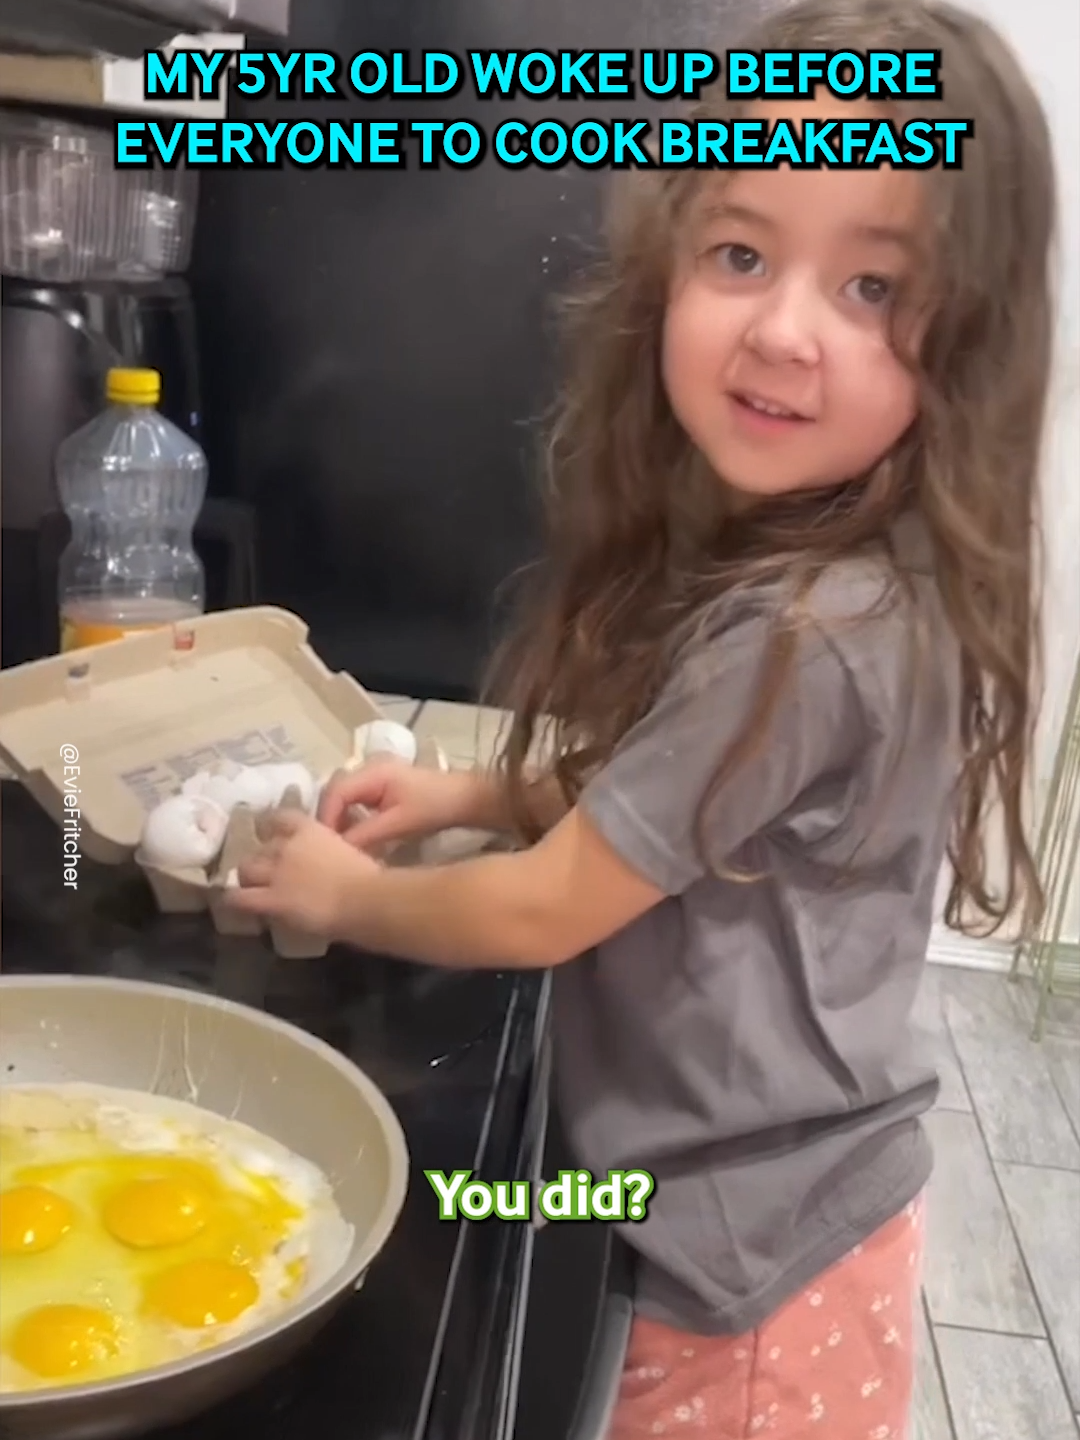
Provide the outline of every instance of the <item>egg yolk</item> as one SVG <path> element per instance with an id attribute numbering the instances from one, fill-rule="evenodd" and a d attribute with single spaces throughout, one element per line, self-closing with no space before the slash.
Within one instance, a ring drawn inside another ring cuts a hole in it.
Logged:
<path id="1" fill-rule="evenodd" d="M 193 1184 L 173 1179 L 151 1179 L 133 1182 L 114 1193 L 105 1204 L 102 1217 L 106 1228 L 113 1237 L 132 1248 L 140 1249 L 164 1247 L 186 1243 L 200 1233 L 208 1222 L 210 1204 L 207 1195 Z"/>
<path id="2" fill-rule="evenodd" d="M 23 1317 L 13 1333 L 8 1347 L 15 1360 L 27 1370 L 43 1378 L 57 1378 L 90 1368 L 116 1354 L 119 1347 L 115 1321 L 104 1310 L 76 1305 L 52 1305 L 33 1310 Z"/>
<path id="3" fill-rule="evenodd" d="M 41 1186 L 26 1185 L 13 1188 L 0 1194 L 0 1254 L 10 1256 L 41 1253 L 54 1247 L 72 1227 L 75 1212 L 69 1202 L 59 1195 Z"/>
<path id="4" fill-rule="evenodd" d="M 259 1286 L 249 1273 L 241 1267 L 223 1261 L 207 1259 L 189 1262 L 164 1271 L 148 1283 L 145 1300 L 150 1309 L 186 1328 L 199 1328 L 228 1323 L 236 1318 L 258 1300 Z"/>

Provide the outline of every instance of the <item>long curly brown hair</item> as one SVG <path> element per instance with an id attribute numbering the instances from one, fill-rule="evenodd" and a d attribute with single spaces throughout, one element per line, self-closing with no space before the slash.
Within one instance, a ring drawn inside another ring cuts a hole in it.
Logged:
<path id="1" fill-rule="evenodd" d="M 797 597 L 836 559 L 870 547 L 890 555 L 889 535 L 900 512 L 915 506 L 932 538 L 938 583 L 962 652 L 962 760 L 949 853 L 954 876 L 945 918 L 955 928 L 988 935 L 1015 913 L 1028 925 L 1040 912 L 1041 892 L 1025 833 L 1025 784 L 1033 721 L 1038 645 L 1036 489 L 1052 344 L 1050 257 L 1055 202 L 1052 154 L 1045 114 L 1015 58 L 994 30 L 962 10 L 919 0 L 804 0 L 768 18 L 749 44 L 761 50 L 940 50 L 945 100 L 892 105 L 894 112 L 974 119 L 974 138 L 965 142 L 963 168 L 928 172 L 927 262 L 918 282 L 929 319 L 917 353 L 905 357 L 919 379 L 919 412 L 912 428 L 872 472 L 831 493 L 784 498 L 725 516 L 719 486 L 674 418 L 660 377 L 661 332 L 677 243 L 704 176 L 652 169 L 618 177 L 603 260 L 566 302 L 567 376 L 547 432 L 544 456 L 547 556 L 531 573 L 518 622 L 495 662 L 491 693 L 514 712 L 500 759 L 514 816 L 524 836 L 535 838 L 526 801 L 526 758 L 543 735 L 560 788 L 571 805 L 629 728 L 654 704 L 689 624 L 719 592 L 757 579 L 784 577 Z M 715 779 L 720 785 L 766 731 L 792 656 L 790 628 L 780 624 L 754 706 Z M 994 884 L 988 859 L 987 820 L 995 799 L 1003 812 L 1008 862 L 1004 884 Z M 729 119 L 741 109 L 716 86 L 694 106 L 699 118 Z"/>

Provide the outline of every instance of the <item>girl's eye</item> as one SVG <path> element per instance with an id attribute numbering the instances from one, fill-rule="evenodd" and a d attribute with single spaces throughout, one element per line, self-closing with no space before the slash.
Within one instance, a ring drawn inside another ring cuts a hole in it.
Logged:
<path id="1" fill-rule="evenodd" d="M 895 288 L 892 281 L 884 277 L 875 275 L 861 275 L 852 280 L 846 288 L 852 298 L 863 304 L 881 308 L 894 298 Z"/>
<path id="2" fill-rule="evenodd" d="M 746 245 L 735 243 L 726 243 L 719 246 L 717 251 L 722 267 L 732 273 L 740 275 L 751 275 L 763 273 L 763 260 L 759 252 Z"/>

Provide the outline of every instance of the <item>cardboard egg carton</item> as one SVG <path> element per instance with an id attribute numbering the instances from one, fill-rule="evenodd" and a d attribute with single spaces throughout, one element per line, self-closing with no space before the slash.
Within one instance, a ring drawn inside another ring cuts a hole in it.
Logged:
<path id="1" fill-rule="evenodd" d="M 222 850 L 211 867 L 168 870 L 152 866 L 138 850 L 146 814 L 194 774 L 226 760 L 247 765 L 297 760 L 318 777 L 354 765 L 354 731 L 383 715 L 362 686 L 348 674 L 331 672 L 307 643 L 307 628 L 297 616 L 269 606 L 215 613 L 97 647 L 72 652 L 0 671 L 0 763 L 25 785 L 62 829 L 72 863 L 58 861 L 58 883 L 76 884 L 82 855 L 106 864 L 134 860 L 145 875 L 163 913 L 209 913 L 220 934 L 258 934 L 264 927 L 277 954 L 302 959 L 326 953 L 327 943 L 234 911 L 225 901 L 226 878 L 261 841 L 266 818 L 240 806 L 233 811 Z M 383 858 L 390 864 L 413 864 L 423 857 L 421 847 L 404 844 Z M 416 763 L 443 769 L 446 763 L 436 743 L 421 743 Z M 299 791 L 287 792 L 282 804 L 300 805 Z"/>
<path id="2" fill-rule="evenodd" d="M 257 813 L 242 804 L 232 811 L 222 850 L 208 876 L 209 887 L 208 906 L 216 928 L 220 934 L 257 935 L 263 930 L 260 918 L 231 908 L 227 900 L 230 876 L 269 838 L 265 822 L 270 812 Z M 272 921 L 268 926 L 272 947 L 281 958 L 317 958 L 325 953 L 328 947 L 322 939 Z M 299 790 L 290 787 L 281 802 L 281 809 L 304 809 Z"/>
<path id="3" fill-rule="evenodd" d="M 155 865 L 136 848 L 134 859 L 146 876 L 162 913 L 196 913 L 207 909 L 219 934 L 256 936 L 267 930 L 275 953 L 282 958 L 318 958 L 325 955 L 330 945 L 322 938 L 237 910 L 228 903 L 231 875 L 270 838 L 270 821 L 275 809 L 294 809 L 307 812 L 298 788 L 289 787 L 277 807 L 259 812 L 244 804 L 233 807 L 222 846 L 211 866 L 169 869 Z M 384 863 L 399 865 L 416 864 L 428 858 L 421 843 L 404 842 L 379 854 Z M 447 763 L 437 745 L 430 741 L 419 749 L 418 762 L 445 769 Z"/>

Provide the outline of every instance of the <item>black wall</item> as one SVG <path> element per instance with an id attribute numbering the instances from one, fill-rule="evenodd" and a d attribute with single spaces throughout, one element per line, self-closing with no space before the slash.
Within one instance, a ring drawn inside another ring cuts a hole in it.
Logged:
<path id="1" fill-rule="evenodd" d="M 594 246 L 601 190 L 608 172 L 570 168 L 508 172 L 490 158 L 473 170 L 277 170 L 204 173 L 193 278 L 199 317 L 212 493 L 248 499 L 258 508 L 263 599 L 292 607 L 311 624 L 313 643 L 331 666 L 349 668 L 371 687 L 450 696 L 471 694 L 492 639 L 493 592 L 537 547 L 534 483 L 535 423 L 552 394 L 551 298 Z M 671 48 L 696 45 L 722 51 L 757 1 L 733 5 L 691 0 L 295 0 L 291 46 L 353 54 L 361 50 L 507 48 Z M 490 134 L 504 117 L 625 118 L 657 113 L 657 102 L 479 101 L 469 85 L 449 101 L 234 101 L 231 119 L 472 118 Z"/>

